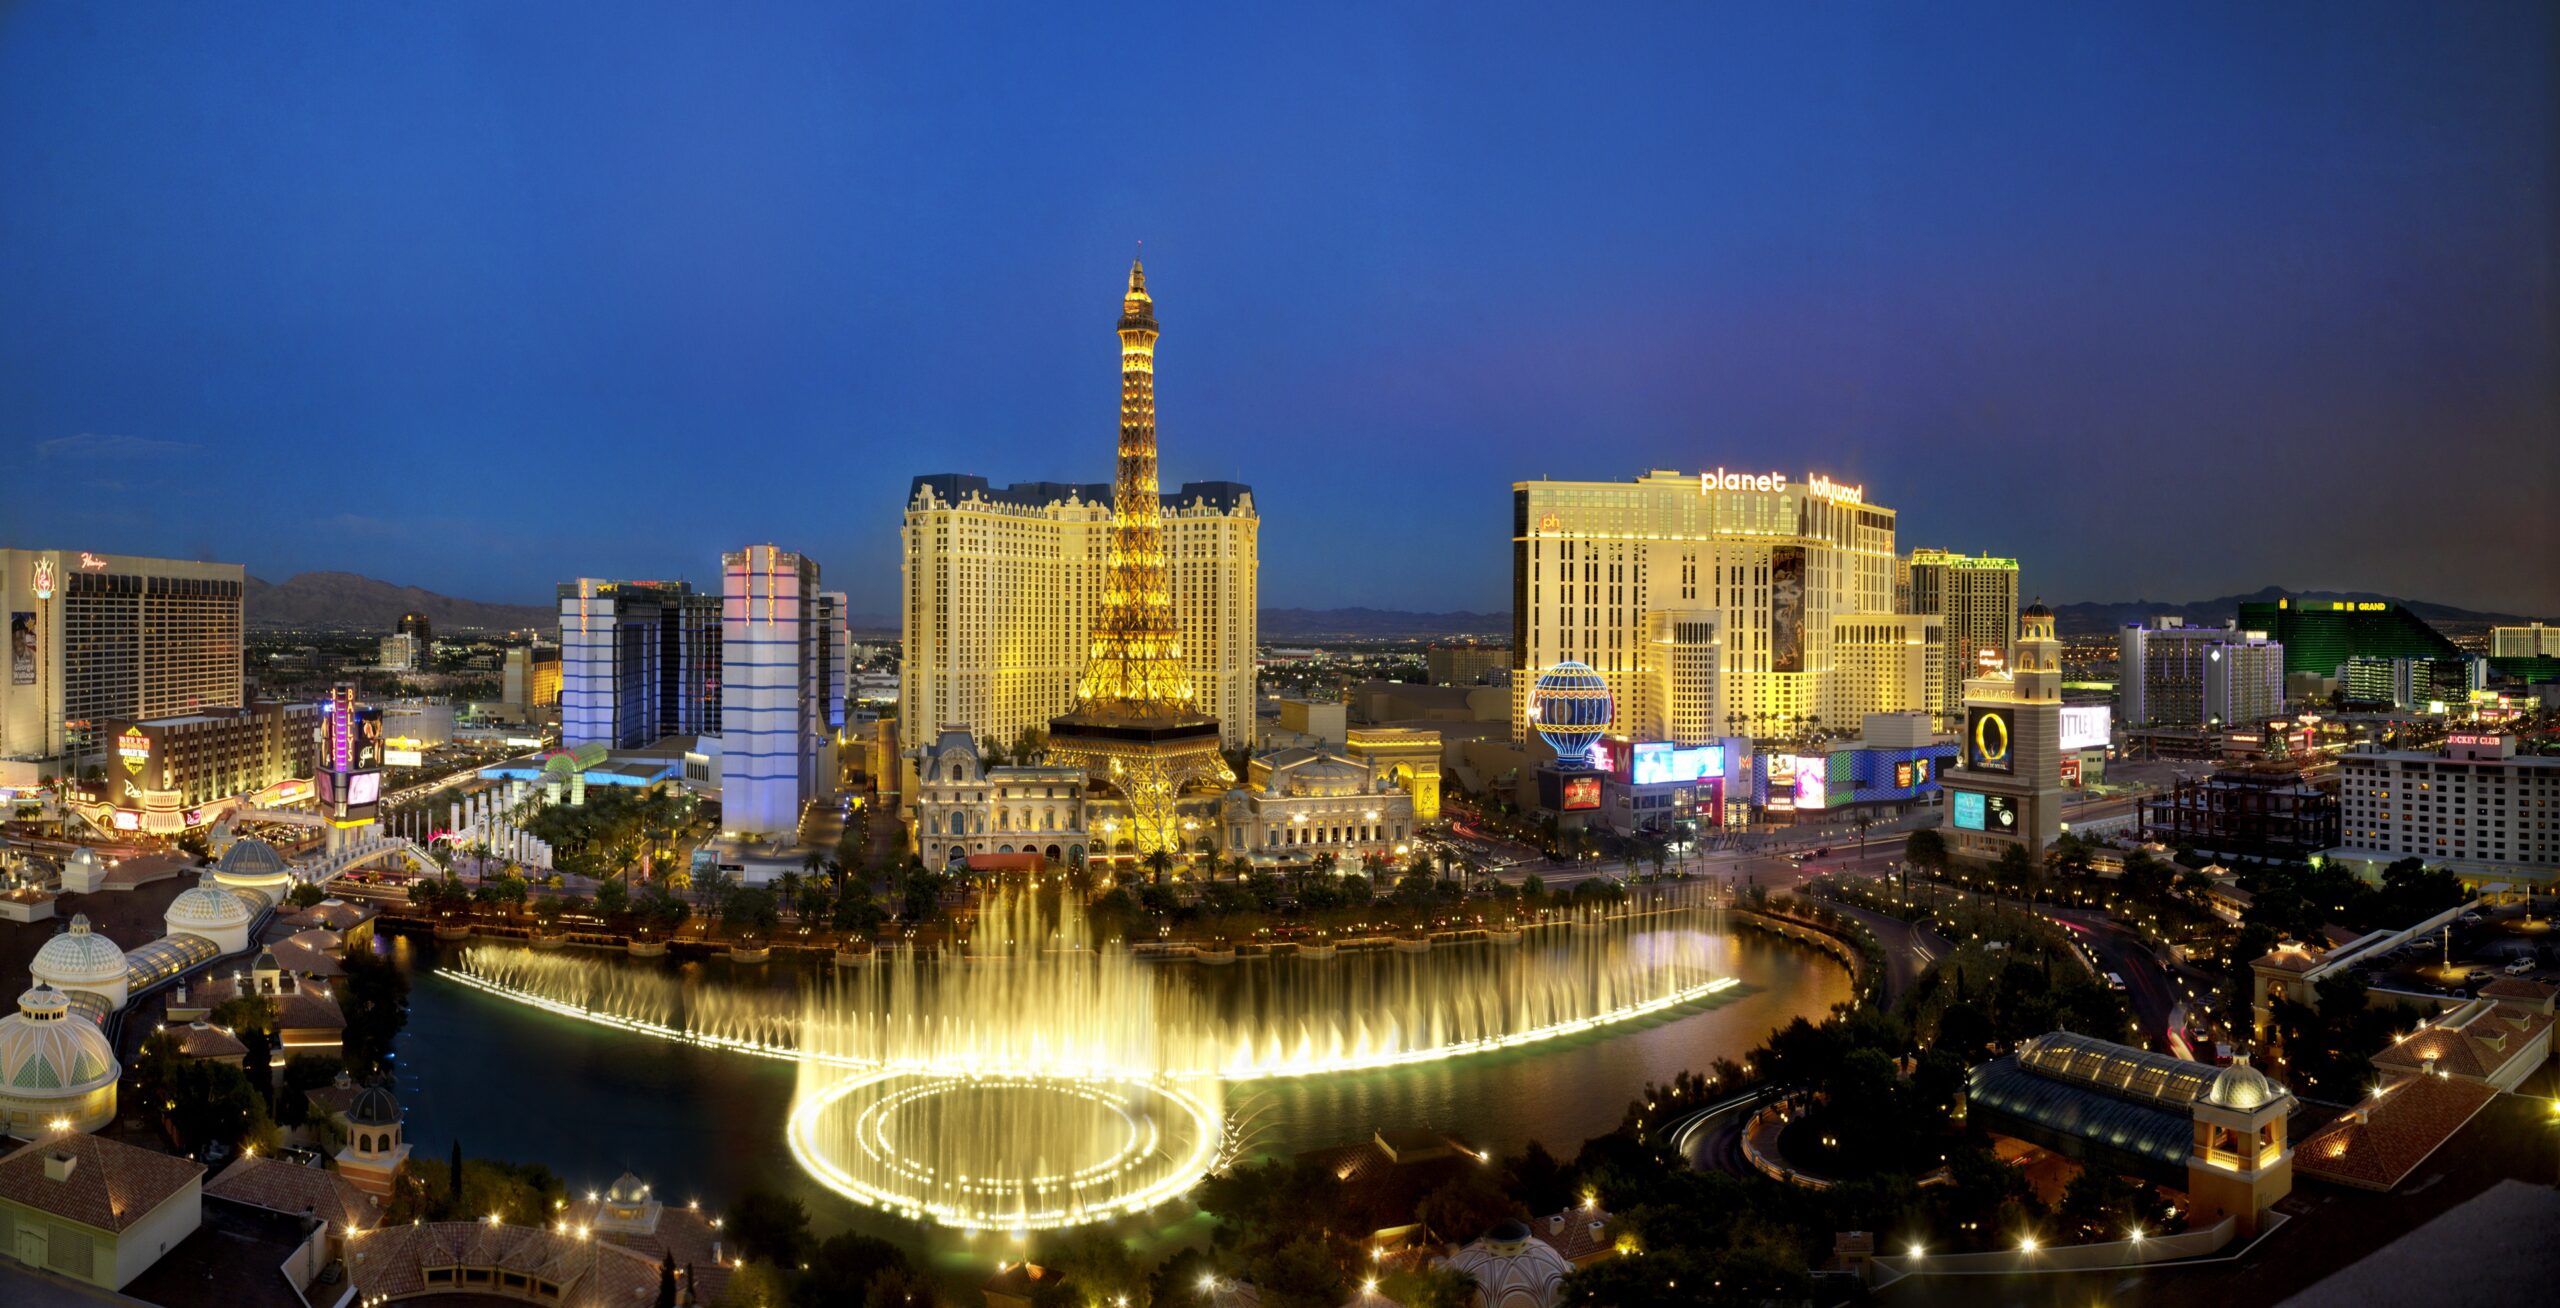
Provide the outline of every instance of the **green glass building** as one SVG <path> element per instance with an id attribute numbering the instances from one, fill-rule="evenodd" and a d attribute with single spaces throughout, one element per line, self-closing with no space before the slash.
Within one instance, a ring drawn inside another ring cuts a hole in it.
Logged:
<path id="1" fill-rule="evenodd" d="M 2239 606 L 2238 625 L 2245 630 L 2262 631 L 2284 646 L 2284 672 L 2335 676 L 2351 658 L 2412 659 L 2459 658 L 2463 653 L 2453 642 L 2403 606 L 2379 601 L 2296 600 L 2289 597 L 2270 602 L 2244 602 Z"/>

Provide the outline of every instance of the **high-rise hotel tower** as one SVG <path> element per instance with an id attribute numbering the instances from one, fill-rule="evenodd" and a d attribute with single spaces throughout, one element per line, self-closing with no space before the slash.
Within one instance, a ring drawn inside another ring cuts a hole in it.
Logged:
<path id="1" fill-rule="evenodd" d="M 238 564 L 204 563 L 67 550 L 0 549 L 0 614 L 8 621 L 7 667 L 0 674 L 0 759 L 42 762 L 57 768 L 67 759 L 103 757 L 97 731 L 106 720 L 152 720 L 243 704 L 243 567 Z"/>
<path id="2" fill-rule="evenodd" d="M 1733 473 L 1720 469 L 1701 475 L 1656 470 L 1631 483 L 1530 481 L 1514 484 L 1514 727 L 1520 744 L 1529 742 L 1525 701 L 1539 672 L 1567 659 L 1586 663 L 1607 679 L 1616 705 L 1610 731 L 1642 739 L 1701 742 L 1729 735 L 1784 738 L 1818 727 L 1853 730 L 1868 711 L 1944 711 L 1943 618 L 1895 613 L 1895 512 L 1865 502 L 1863 489 L 1815 475 L 1799 481 L 1780 473 Z"/>
<path id="3" fill-rule="evenodd" d="M 999 489 L 978 475 L 938 474 L 913 479 L 903 531 L 901 713 L 913 745 L 929 744 L 948 726 L 1010 746 L 1025 729 L 1041 729 L 1074 707 L 1094 652 L 1094 621 L 1106 603 L 1115 541 L 1114 502 L 1129 489 L 1109 483 L 1019 483 Z M 1188 482 L 1171 492 L 1159 492 L 1153 478 L 1152 332 L 1149 327 L 1143 376 L 1149 477 L 1162 556 L 1156 577 L 1170 603 L 1179 661 L 1197 712 L 1217 719 L 1223 744 L 1240 748 L 1252 740 L 1256 691 L 1258 517 L 1251 488 L 1234 482 Z"/>

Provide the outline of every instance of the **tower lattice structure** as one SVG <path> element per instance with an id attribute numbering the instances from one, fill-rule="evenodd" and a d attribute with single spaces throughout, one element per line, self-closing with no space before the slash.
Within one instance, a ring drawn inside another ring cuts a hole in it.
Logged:
<path id="1" fill-rule="evenodd" d="M 1081 766 L 1094 781 L 1108 785 L 1128 805 L 1133 849 L 1141 857 L 1156 850 L 1185 851 L 1175 804 L 1184 789 L 1200 783 L 1232 784 L 1234 776 L 1219 753 L 1218 722 L 1200 711 L 1186 671 L 1164 547 L 1155 422 L 1154 351 L 1159 332 L 1141 263 L 1133 261 L 1117 331 L 1121 342 L 1122 391 L 1110 554 L 1076 709 L 1052 722 L 1049 750 L 1053 761 Z"/>

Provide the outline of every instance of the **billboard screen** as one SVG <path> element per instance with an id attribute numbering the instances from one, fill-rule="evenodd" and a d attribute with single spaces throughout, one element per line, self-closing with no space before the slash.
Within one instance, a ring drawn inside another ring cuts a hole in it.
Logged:
<path id="1" fill-rule="evenodd" d="M 1559 808 L 1564 811 L 1597 810 L 1601 805 L 1601 783 L 1597 776 L 1577 775 L 1564 778 L 1562 784 L 1562 801 Z"/>
<path id="2" fill-rule="evenodd" d="M 1968 709 L 1967 734 L 1965 749 L 1966 767 L 1972 771 L 2010 774 L 2014 772 L 2013 746 L 2014 742 L 2012 713 L 2008 708 L 1973 706 Z"/>
<path id="3" fill-rule="evenodd" d="M 346 802 L 351 807 L 373 804 L 378 801 L 381 774 L 376 772 L 357 773 L 350 777 Z"/>
<path id="4" fill-rule="evenodd" d="M 1680 747 L 1668 742 L 1647 742 L 1631 745 L 1632 758 L 1631 781 L 1639 785 L 1695 782 L 1711 776 L 1720 776 L 1723 770 L 1721 746 Z"/>
<path id="5" fill-rule="evenodd" d="M 2106 748 L 2111 742 L 2111 710 L 2105 705 L 2090 706 L 2066 706 L 2060 710 L 2060 749 L 2066 753 L 2091 748 Z"/>
<path id="6" fill-rule="evenodd" d="M 31 685 L 35 683 L 38 646 L 36 615 L 32 612 L 19 611 L 11 613 L 9 648 L 12 684 Z"/>
<path id="7" fill-rule="evenodd" d="M 2017 829 L 2018 815 L 2015 798 L 1998 795 L 1983 795 L 1987 831 L 2010 833 Z"/>
<path id="8" fill-rule="evenodd" d="M 1985 830 L 1985 796 L 1975 792 L 1953 791 L 1951 795 L 1953 825 L 1959 829 L 1977 831 Z"/>
<path id="9" fill-rule="evenodd" d="M 1795 756 L 1786 754 L 1763 755 L 1766 783 L 1764 808 L 1770 812 L 1793 812 L 1796 793 Z"/>
<path id="10" fill-rule="evenodd" d="M 1770 581 L 1771 611 L 1771 671 L 1781 673 L 1803 673 L 1805 654 L 1806 549 L 1801 546 L 1776 546 L 1771 549 Z"/>
<path id="11" fill-rule="evenodd" d="M 1795 770 L 1796 786 L 1795 806 L 1799 811 L 1821 810 L 1827 807 L 1828 791 L 1826 771 L 1823 760 L 1799 757 Z"/>
<path id="12" fill-rule="evenodd" d="M 388 748 L 383 752 L 383 761 L 387 766 L 406 767 L 417 767 L 423 765 L 423 753 L 416 749 Z"/>

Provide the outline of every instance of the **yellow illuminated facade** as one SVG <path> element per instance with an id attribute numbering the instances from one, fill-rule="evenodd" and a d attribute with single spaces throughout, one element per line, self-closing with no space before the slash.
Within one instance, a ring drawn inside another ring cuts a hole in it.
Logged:
<path id="1" fill-rule="evenodd" d="M 1154 349 L 1159 332 L 1141 265 L 1133 262 L 1118 326 L 1122 360 L 1122 404 L 1109 550 L 1075 709 L 1050 723 L 1050 761 L 1083 767 L 1089 778 L 1117 793 L 1128 807 L 1133 852 L 1141 856 L 1161 848 L 1182 853 L 1187 847 L 1174 804 L 1184 790 L 1200 783 L 1231 784 L 1235 778 L 1219 753 L 1222 741 L 1218 719 L 1204 710 L 1187 669 L 1165 546 L 1155 430 Z"/>
<path id="2" fill-rule="evenodd" d="M 1944 623 L 1895 613 L 1895 511 L 1869 501 L 1864 489 L 1819 476 L 1718 470 L 1703 475 L 1659 470 L 1631 482 L 1527 481 L 1513 486 L 1514 738 L 1528 744 L 1527 699 L 1540 672 L 1568 660 L 1590 665 L 1608 682 L 1615 710 L 1608 731 L 1642 740 L 1701 742 L 1731 735 L 1784 740 L 1816 730 L 1855 730 L 1867 712 L 1943 711 Z"/>

